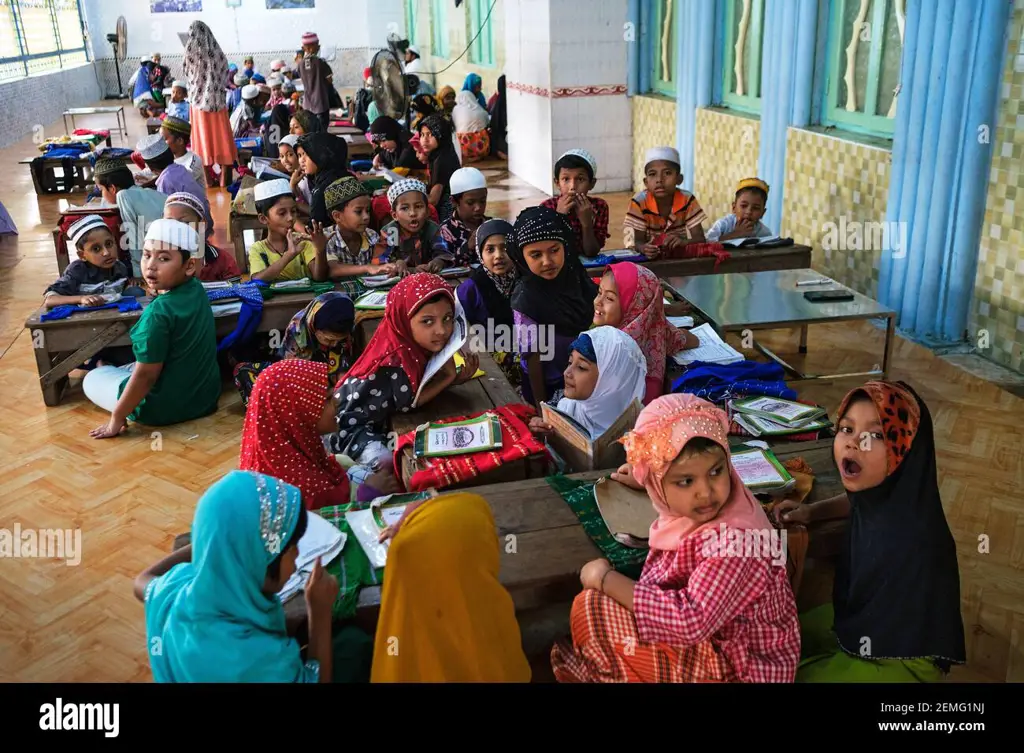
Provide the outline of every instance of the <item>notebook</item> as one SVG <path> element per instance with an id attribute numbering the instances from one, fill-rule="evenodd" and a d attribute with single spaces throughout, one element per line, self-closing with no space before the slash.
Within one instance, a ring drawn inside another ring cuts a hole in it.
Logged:
<path id="1" fill-rule="evenodd" d="M 672 355 L 672 359 L 678 366 L 686 366 L 697 361 L 720 364 L 729 364 L 744 361 L 744 356 L 726 343 L 722 339 L 708 322 L 691 330 L 692 334 L 698 338 L 700 345 L 696 348 L 682 351 Z"/>
<path id="2" fill-rule="evenodd" d="M 460 301 L 456 296 L 455 302 L 454 323 L 453 333 L 446 346 L 429 360 L 422 378 L 413 403 L 414 408 L 418 406 L 420 396 L 425 386 L 444 366 L 450 360 L 463 348 L 467 341 L 469 332 L 469 326 Z"/>

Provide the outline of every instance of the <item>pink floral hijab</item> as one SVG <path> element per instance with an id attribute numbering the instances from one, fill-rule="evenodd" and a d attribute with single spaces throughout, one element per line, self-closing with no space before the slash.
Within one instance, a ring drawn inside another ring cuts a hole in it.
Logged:
<path id="1" fill-rule="evenodd" d="M 663 380 L 668 357 L 684 349 L 686 341 L 684 335 L 667 321 L 664 311 L 663 293 L 658 277 L 648 269 L 631 262 L 623 262 L 610 267 L 616 284 L 623 314 L 619 328 L 631 336 L 640 347 L 647 361 L 647 377 Z"/>
<path id="2" fill-rule="evenodd" d="M 725 413 L 709 402 L 688 394 L 670 394 L 655 399 L 640 413 L 633 431 L 622 440 L 634 478 L 645 487 L 659 517 L 650 528 L 649 545 L 651 549 L 678 550 L 685 539 L 709 528 L 716 529 L 721 525 L 739 529 L 773 529 L 766 514 L 736 473 L 730 459 L 728 464 L 732 487 L 729 499 L 715 518 L 702 524 L 676 514 L 668 507 L 663 489 L 663 480 L 673 462 L 690 439 L 704 437 L 717 443 L 729 454 L 728 437 L 729 421 Z"/>

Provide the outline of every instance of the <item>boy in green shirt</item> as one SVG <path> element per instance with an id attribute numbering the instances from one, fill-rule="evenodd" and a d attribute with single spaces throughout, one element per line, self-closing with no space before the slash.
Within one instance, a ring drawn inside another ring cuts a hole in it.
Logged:
<path id="1" fill-rule="evenodd" d="M 216 410 L 221 387 L 214 318 L 205 290 L 195 276 L 196 260 L 203 250 L 198 233 L 190 226 L 175 220 L 159 219 L 151 223 L 146 235 L 141 264 L 144 280 L 158 294 L 146 307 L 130 334 L 136 362 L 124 367 L 102 366 L 90 372 L 83 381 L 83 391 L 90 400 L 111 413 L 109 421 L 89 433 L 94 439 L 117 437 L 127 428 L 127 420 L 154 426 L 170 425 L 209 415 Z"/>
<path id="2" fill-rule="evenodd" d="M 267 239 L 255 243 L 250 247 L 248 256 L 251 279 L 270 283 L 308 278 L 315 283 L 328 280 L 329 268 L 326 252 L 327 240 L 322 228 L 314 221 L 312 240 L 306 239 L 294 231 L 298 216 L 298 207 L 289 181 L 284 178 L 258 183 L 253 190 L 259 221 L 268 228 Z"/>

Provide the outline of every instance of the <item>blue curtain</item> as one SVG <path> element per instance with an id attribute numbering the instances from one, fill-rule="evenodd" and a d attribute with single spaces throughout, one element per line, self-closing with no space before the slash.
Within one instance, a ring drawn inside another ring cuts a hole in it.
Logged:
<path id="1" fill-rule="evenodd" d="M 685 0 L 679 3 L 679 11 L 676 15 L 676 68 L 678 72 L 677 95 L 677 145 L 680 155 L 683 178 L 683 188 L 692 192 L 694 183 L 694 154 L 696 109 L 711 105 L 714 74 L 714 44 L 710 42 L 715 38 L 716 0 Z"/>
<path id="2" fill-rule="evenodd" d="M 897 325 L 910 337 L 932 345 L 964 340 L 976 271 L 996 122 L 1002 65 L 1005 56 L 1012 0 L 908 0 L 906 27 L 886 220 L 889 228 L 905 228 L 906 246 L 902 249 L 892 242 L 892 233 L 880 261 L 879 301 L 898 312 Z"/>
<path id="3" fill-rule="evenodd" d="M 764 221 L 767 226 L 781 233 L 783 194 L 785 175 L 787 133 L 789 126 L 804 127 L 810 123 L 818 16 L 818 0 L 765 0 L 764 41 L 762 56 L 761 137 L 758 160 L 759 176 L 770 186 L 770 196 Z"/>
<path id="4" fill-rule="evenodd" d="M 628 0 L 627 16 L 626 23 L 630 25 L 627 30 L 632 34 L 632 38 L 627 40 L 627 88 L 629 96 L 634 96 L 640 93 L 640 75 L 642 55 L 641 50 L 641 0 Z"/>

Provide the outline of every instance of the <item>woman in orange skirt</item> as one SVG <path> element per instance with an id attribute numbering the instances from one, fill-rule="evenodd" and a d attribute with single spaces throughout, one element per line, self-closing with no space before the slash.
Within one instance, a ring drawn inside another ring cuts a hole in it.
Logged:
<path id="1" fill-rule="evenodd" d="M 237 160 L 237 152 L 229 120 L 224 82 L 227 78 L 228 64 L 225 55 L 208 26 L 199 20 L 191 23 L 185 48 L 184 71 L 189 83 L 191 106 L 191 135 L 192 149 L 203 161 L 204 166 L 218 175 L 222 186 L 229 185 L 233 172 L 233 166 Z"/>

